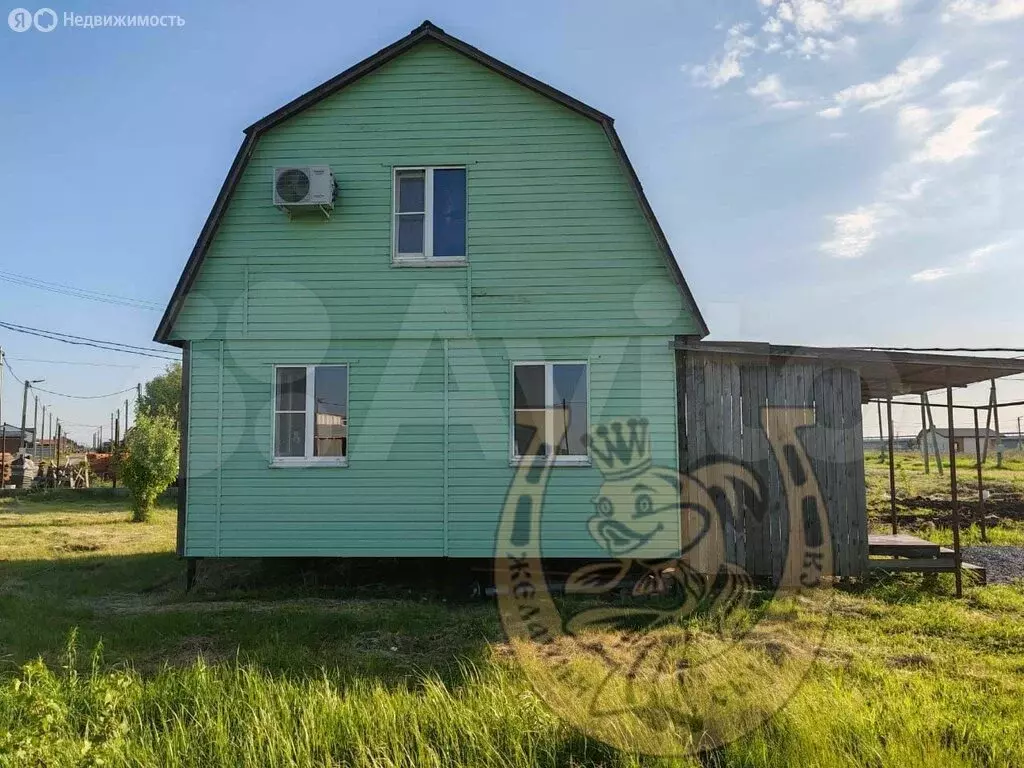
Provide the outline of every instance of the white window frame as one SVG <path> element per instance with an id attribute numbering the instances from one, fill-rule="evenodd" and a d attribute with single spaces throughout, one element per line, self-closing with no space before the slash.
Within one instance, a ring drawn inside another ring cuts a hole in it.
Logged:
<path id="1" fill-rule="evenodd" d="M 537 457 L 517 455 L 516 451 L 515 430 L 515 367 L 520 366 L 545 366 L 545 431 L 547 435 L 554 435 L 554 406 L 553 402 L 554 388 L 553 367 L 557 365 L 581 365 L 585 367 L 587 405 L 585 434 L 589 435 L 591 418 L 590 367 L 590 360 L 510 360 L 509 373 L 509 403 L 510 407 L 509 446 L 509 458 L 511 466 L 518 466 L 526 462 L 530 462 Z M 554 466 L 573 466 L 586 467 L 591 465 L 590 446 L 588 441 L 585 454 L 573 455 L 555 455 L 551 457 Z"/>
<path id="2" fill-rule="evenodd" d="M 433 200 L 434 196 L 433 175 L 434 170 L 462 170 L 467 173 L 466 200 L 467 211 L 466 220 L 466 249 L 468 252 L 468 171 L 465 165 L 435 165 L 431 166 L 393 166 L 392 171 L 392 215 L 391 219 L 392 241 L 392 264 L 398 266 L 460 266 L 466 264 L 468 255 L 440 257 L 433 257 Z M 398 209 L 398 174 L 407 171 L 422 171 L 424 175 L 424 252 L 420 254 L 406 254 L 398 252 L 398 220 L 400 215 Z"/>
<path id="3" fill-rule="evenodd" d="M 348 451 L 351 441 L 346 441 L 346 457 L 329 456 L 314 456 L 315 406 L 315 372 L 318 367 L 346 368 L 345 418 L 349 420 L 349 391 L 351 387 L 351 369 L 348 363 L 324 363 L 315 364 L 293 363 L 282 363 L 273 365 L 271 388 L 271 467 L 348 467 Z M 305 436 L 304 457 L 276 457 L 276 430 L 278 413 L 298 413 L 298 411 L 279 411 L 277 405 L 277 390 L 278 370 L 288 368 L 306 368 L 305 417 Z"/>

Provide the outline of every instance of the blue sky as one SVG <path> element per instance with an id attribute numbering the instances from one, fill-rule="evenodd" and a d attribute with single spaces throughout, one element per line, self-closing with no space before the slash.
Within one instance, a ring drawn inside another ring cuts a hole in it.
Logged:
<path id="1" fill-rule="evenodd" d="M 1024 0 L 747 0 L 743 2 L 446 2 L 317 3 L 161 3 L 100 2 L 50 7 L 62 14 L 176 14 L 186 21 L 183 27 L 31 30 L 20 34 L 0 26 L 0 169 L 0 270 L 122 296 L 165 303 L 223 179 L 246 125 L 408 32 L 424 19 L 616 117 L 617 127 L 715 337 L 804 344 L 1024 346 L 1020 295 L 1024 286 L 1024 144 L 1020 42 L 1024 35 Z M 0 339 L 19 377 L 46 378 L 45 389 L 87 395 L 120 390 L 159 373 L 162 361 L 58 344 L 0 331 Z M 147 346 L 160 313 L 59 296 L 0 281 L 0 320 Z M 105 424 L 118 399 L 83 401 L 44 396 L 75 437 L 88 442 L 94 425 Z M 3 399 L 3 420 L 20 419 L 20 393 L 8 374 Z M 1003 395 L 1024 398 L 1024 382 L 1009 382 Z M 914 429 L 916 414 L 901 417 L 901 432 Z"/>

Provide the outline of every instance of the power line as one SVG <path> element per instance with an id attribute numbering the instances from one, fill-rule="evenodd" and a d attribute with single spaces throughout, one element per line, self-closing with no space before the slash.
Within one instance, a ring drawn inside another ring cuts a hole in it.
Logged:
<path id="1" fill-rule="evenodd" d="M 102 395 L 91 395 L 85 396 L 62 393 L 44 389 L 33 384 L 31 388 L 35 391 L 66 398 L 89 400 L 96 399 L 102 399 L 123 394 L 130 391 L 135 391 L 137 387 L 133 386 L 119 391 Z M 6 357 L 4 363 L 11 374 L 18 382 L 24 384 L 24 380 L 18 377 Z"/>
<path id="2" fill-rule="evenodd" d="M 136 365 L 93 362 L 83 361 L 72 361 L 44 359 L 24 358 L 16 357 L 18 358 L 8 358 L 18 362 L 50 364 L 77 365 L 97 367 L 134 369 L 139 367 L 141 363 Z"/>
<path id="3" fill-rule="evenodd" d="M 33 288 L 71 297 L 153 311 L 159 311 L 161 307 L 157 302 L 126 297 L 49 282 L 30 277 L 7 272 L 0 272 L 0 280 L 21 286 Z"/>
<path id="4" fill-rule="evenodd" d="M 93 339 L 69 334 L 13 324 L 0 321 L 0 327 L 12 331 L 79 346 L 88 346 L 106 350 L 151 357 L 172 362 L 177 362 L 178 358 L 156 353 L 159 351 L 143 347 L 116 342 Z"/>

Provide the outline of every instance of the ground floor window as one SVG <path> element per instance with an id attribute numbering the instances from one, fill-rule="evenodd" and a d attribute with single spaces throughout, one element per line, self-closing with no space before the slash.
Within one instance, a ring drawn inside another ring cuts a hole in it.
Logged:
<path id="1" fill-rule="evenodd" d="M 274 463 L 282 465 L 312 463 L 342 465 L 347 461 L 348 411 L 348 365 L 343 365 L 275 366 L 275 380 L 273 442 Z"/>
<path id="2" fill-rule="evenodd" d="M 575 464 L 588 462 L 586 438 L 589 429 L 588 398 L 588 366 L 586 362 L 517 362 L 512 365 L 512 398 L 513 412 L 511 442 L 513 460 L 533 455 L 553 456 L 556 463 Z"/>

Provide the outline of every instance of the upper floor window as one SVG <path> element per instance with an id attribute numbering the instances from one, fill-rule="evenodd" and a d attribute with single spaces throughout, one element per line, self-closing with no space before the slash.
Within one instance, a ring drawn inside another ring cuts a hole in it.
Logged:
<path id="1" fill-rule="evenodd" d="M 461 167 L 419 167 L 395 169 L 394 177 L 393 261 L 400 263 L 412 263 L 439 264 L 465 261 L 466 254 L 466 169 Z"/>

